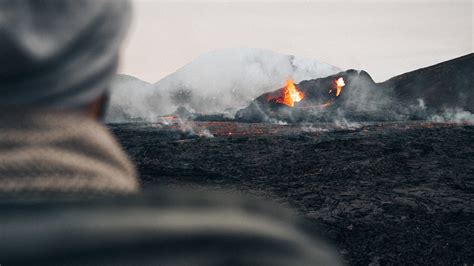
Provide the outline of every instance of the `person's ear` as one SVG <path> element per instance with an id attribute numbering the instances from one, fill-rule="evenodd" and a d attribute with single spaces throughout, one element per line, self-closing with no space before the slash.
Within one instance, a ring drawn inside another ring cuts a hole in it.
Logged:
<path id="1" fill-rule="evenodd" d="M 86 106 L 86 115 L 93 118 L 98 120 L 102 120 L 105 116 L 106 111 L 108 106 L 109 96 L 107 93 L 100 96 L 95 100 Z"/>

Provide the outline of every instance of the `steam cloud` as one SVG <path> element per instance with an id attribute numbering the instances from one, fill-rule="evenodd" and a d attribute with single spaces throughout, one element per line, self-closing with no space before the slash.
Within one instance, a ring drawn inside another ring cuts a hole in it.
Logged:
<path id="1" fill-rule="evenodd" d="M 254 99 L 266 92 L 272 91 L 283 86 L 286 79 L 291 78 L 301 86 L 318 87 L 319 78 L 332 81 L 344 73 L 350 77 L 355 77 L 356 86 L 350 86 L 351 95 L 338 103 L 337 108 L 330 113 L 316 110 L 304 110 L 315 121 L 323 121 L 332 122 L 341 127 L 358 127 L 354 123 L 360 121 L 394 121 L 421 120 L 437 122 L 451 122 L 474 123 L 472 104 L 472 95 L 468 90 L 470 82 L 472 56 L 466 56 L 423 69 L 403 74 L 381 83 L 375 83 L 367 72 L 351 70 L 343 72 L 336 67 L 313 60 L 295 56 L 278 54 L 267 50 L 251 49 L 224 49 L 205 54 L 155 84 L 151 84 L 127 75 L 117 75 L 113 85 L 110 107 L 106 118 L 106 122 L 127 122 L 136 120 L 156 123 L 158 117 L 174 113 L 178 109 L 185 112 L 205 114 L 220 113 L 227 117 L 233 117 L 239 109 L 249 106 L 250 113 L 265 114 L 257 104 L 249 105 Z M 294 115 L 288 109 L 288 113 L 282 112 L 283 117 L 268 117 L 262 121 L 277 123 L 299 120 L 292 119 Z M 441 78 L 436 77 L 439 66 L 449 72 Z M 188 128 L 187 121 L 179 121 L 183 129 Z M 455 92 L 446 90 L 447 87 L 457 86 Z M 346 96 L 343 88 L 342 99 Z"/>
<path id="2" fill-rule="evenodd" d="M 207 53 L 199 57 L 194 61 L 154 84 L 150 84 L 129 76 L 118 75 L 113 85 L 110 107 L 106 117 L 106 122 L 125 122 L 133 120 L 155 121 L 158 116 L 169 114 L 175 111 L 177 107 L 182 106 L 193 112 L 205 114 L 218 113 L 227 113 L 232 116 L 239 109 L 246 106 L 255 98 L 264 93 L 283 86 L 286 79 L 291 77 L 296 82 L 328 76 L 340 72 L 340 68 L 314 60 L 290 55 L 279 54 L 266 50 L 241 48 L 239 49 L 226 49 Z"/>

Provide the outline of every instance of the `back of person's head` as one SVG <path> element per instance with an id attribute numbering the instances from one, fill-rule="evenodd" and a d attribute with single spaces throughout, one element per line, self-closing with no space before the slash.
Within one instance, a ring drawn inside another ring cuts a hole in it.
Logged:
<path id="1" fill-rule="evenodd" d="M 133 166 L 109 132 L 96 120 L 103 113 L 110 83 L 116 72 L 121 44 L 126 34 L 131 15 L 129 2 L 110 0 L 1 0 L 0 5 L 0 192 L 79 192 L 83 193 L 98 192 L 134 192 L 139 189 Z"/>
<path id="2" fill-rule="evenodd" d="M 130 15 L 130 6 L 127 1 L 83 0 L 5 0 L 0 2 L 0 108 L 13 108 L 17 109 L 38 107 L 45 108 L 67 109 L 76 108 L 88 105 L 106 92 L 110 82 L 116 71 L 120 46 L 128 27 Z"/>

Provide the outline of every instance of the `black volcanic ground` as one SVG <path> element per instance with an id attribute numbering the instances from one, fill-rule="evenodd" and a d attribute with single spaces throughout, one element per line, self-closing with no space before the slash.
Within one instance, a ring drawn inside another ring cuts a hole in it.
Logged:
<path id="1" fill-rule="evenodd" d="M 166 121 L 166 125 L 138 123 L 109 125 L 136 164 L 145 190 L 157 186 L 174 186 L 195 188 L 203 192 L 223 188 L 233 192 L 251 195 L 294 208 L 300 215 L 312 223 L 316 231 L 334 244 L 341 255 L 350 265 L 420 265 L 473 265 L 474 257 L 474 126 L 471 121 L 454 124 L 429 122 L 432 115 L 442 113 L 447 108 L 459 108 L 473 112 L 474 54 L 469 55 L 401 75 L 382 83 L 375 83 L 365 71 L 347 71 L 325 78 L 300 82 L 298 86 L 305 94 L 305 101 L 293 109 L 268 104 L 265 94 L 238 112 L 235 121 L 218 115 L 196 116 L 181 108 L 175 115 L 195 120 L 184 124 Z M 344 92 L 326 110 L 308 109 L 303 105 L 322 103 L 330 85 L 338 76 L 343 76 L 347 84 Z M 257 123 L 272 120 L 298 122 L 285 125 L 274 123 Z M 336 121 L 353 121 L 340 127 Z M 362 124 L 350 124 L 362 120 Z"/>
<path id="2" fill-rule="evenodd" d="M 425 123 L 379 124 L 351 129 L 341 129 L 329 131 L 318 131 L 317 127 L 297 130 L 297 126 L 271 126 L 267 124 L 250 124 L 237 126 L 230 123 L 210 126 L 218 136 L 213 138 L 200 138 L 175 131 L 147 125 L 129 124 L 110 125 L 137 165 L 145 189 L 155 186 L 184 186 L 197 188 L 203 191 L 223 188 L 274 201 L 294 208 L 313 223 L 317 231 L 335 244 L 341 255 L 352 265 L 411 264 L 455 265 L 474 261 L 474 153 L 474 126 L 465 125 L 435 124 Z M 225 130 L 241 133 L 225 137 Z M 254 133 L 245 137 L 245 131 Z"/>

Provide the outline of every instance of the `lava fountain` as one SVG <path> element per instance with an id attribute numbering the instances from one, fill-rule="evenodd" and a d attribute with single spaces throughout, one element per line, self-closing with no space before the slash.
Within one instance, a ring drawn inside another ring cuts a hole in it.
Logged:
<path id="1" fill-rule="evenodd" d="M 292 79 L 288 79 L 285 86 L 281 92 L 281 95 L 275 99 L 274 100 L 275 102 L 283 104 L 290 107 L 294 107 L 294 103 L 296 102 L 300 102 L 304 97 L 304 93 L 297 88 L 294 83 Z"/>
<path id="2" fill-rule="evenodd" d="M 336 96 L 339 96 L 341 92 L 343 87 L 345 86 L 345 82 L 343 78 L 341 77 L 338 79 L 337 79 L 335 83 L 336 83 Z"/>

